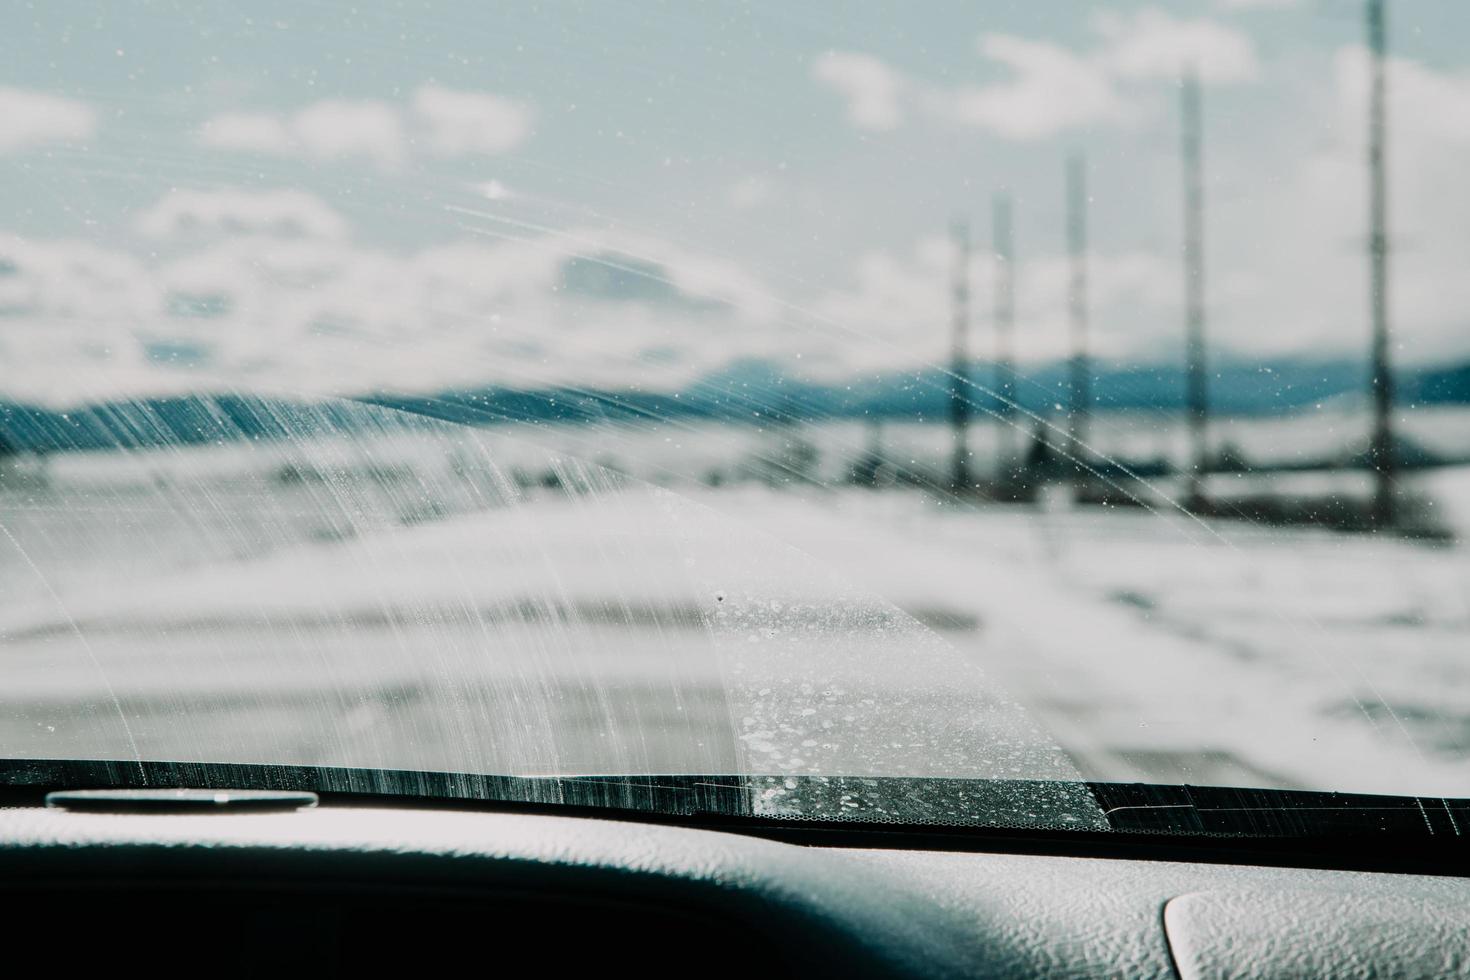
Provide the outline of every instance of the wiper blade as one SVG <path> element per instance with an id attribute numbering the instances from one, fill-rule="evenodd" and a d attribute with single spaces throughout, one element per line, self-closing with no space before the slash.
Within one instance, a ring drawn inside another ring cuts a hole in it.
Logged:
<path id="1" fill-rule="evenodd" d="M 297 790 L 344 796 L 428 801 L 489 802 L 634 812 L 669 817 L 706 817 L 758 820 L 794 820 L 964 827 L 1016 828 L 1107 829 L 1088 784 L 1067 781 L 780 775 L 562 775 L 526 776 L 312 766 L 189 762 L 13 759 L 0 761 L 0 789 L 8 789 L 12 797 L 39 789 L 124 788 L 216 788 Z"/>
<path id="2" fill-rule="evenodd" d="M 170 787 L 299 790 L 340 798 L 457 803 L 514 804 L 563 812 L 570 810 L 746 825 L 776 825 L 798 821 L 808 827 L 860 825 L 900 833 L 927 829 L 941 834 L 985 831 L 1166 839 L 1229 838 L 1245 841 L 1314 841 L 1371 837 L 1383 841 L 1436 841 L 1442 846 L 1470 828 L 1470 800 L 1296 790 L 1047 780 L 785 775 L 506 775 L 264 764 L 102 760 L 0 759 L 0 798 L 18 801 L 57 789 Z"/>
<path id="3" fill-rule="evenodd" d="M 1111 830 L 1124 832 L 1269 838 L 1321 837 L 1325 835 L 1458 836 L 1470 828 L 1470 800 L 1461 799 L 1297 790 L 1144 784 L 1091 783 L 1092 789 Z"/>

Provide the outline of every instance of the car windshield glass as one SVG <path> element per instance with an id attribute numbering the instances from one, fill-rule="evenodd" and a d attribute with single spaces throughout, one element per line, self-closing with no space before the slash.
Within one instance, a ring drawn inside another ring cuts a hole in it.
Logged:
<path id="1" fill-rule="evenodd" d="M 1449 0 L 1244 2 L 493 5 L 444 1 L 402 6 L 276 3 L 43 4 L 10 13 L 0 53 L 0 759 L 263 764 L 519 777 L 761 776 L 765 812 L 789 817 L 870 809 L 846 792 L 803 795 L 819 780 L 911 779 L 885 806 L 917 814 L 946 778 L 1008 788 L 1016 821 L 1096 822 L 1088 781 L 1464 797 L 1470 732 L 1470 346 L 1461 269 L 1470 259 L 1469 9 Z"/>

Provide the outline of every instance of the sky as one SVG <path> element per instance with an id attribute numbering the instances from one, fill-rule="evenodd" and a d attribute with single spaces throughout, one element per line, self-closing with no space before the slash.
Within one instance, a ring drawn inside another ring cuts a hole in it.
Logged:
<path id="1" fill-rule="evenodd" d="M 1367 348 L 1366 171 L 1367 55 L 1359 0 L 1199 0 L 1195 2 L 547 3 L 8 3 L 0 43 L 0 396 L 60 405 L 142 394 L 249 389 L 302 395 L 553 384 L 670 389 L 752 359 L 831 382 L 943 361 L 948 347 L 952 221 L 971 225 L 974 355 L 994 351 L 991 209 L 998 192 L 1015 199 L 1017 357 L 1030 364 L 1067 352 L 1064 161 L 1081 152 L 1087 165 L 1091 345 L 1100 358 L 1154 364 L 1181 357 L 1183 293 L 1179 77 L 1192 64 L 1204 86 L 1208 339 L 1213 358 L 1358 357 Z M 1454 0 L 1388 0 L 1393 342 L 1398 361 L 1417 366 L 1470 357 L 1470 54 L 1470 6 Z"/>

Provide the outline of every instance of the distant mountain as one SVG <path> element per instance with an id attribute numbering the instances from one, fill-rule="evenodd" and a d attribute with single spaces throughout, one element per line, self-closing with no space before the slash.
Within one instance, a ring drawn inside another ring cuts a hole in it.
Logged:
<path id="1" fill-rule="evenodd" d="M 1439 404 L 1461 404 L 1470 403 L 1470 363 L 1455 366 L 1423 370 L 1399 379 L 1399 397 L 1407 403 L 1428 405 Z"/>
<path id="2" fill-rule="evenodd" d="M 437 417 L 467 422 L 525 419 L 565 421 L 651 417 L 701 418 L 745 422 L 842 418 L 941 420 L 949 418 L 952 377 L 938 367 L 853 378 L 840 383 L 814 383 L 787 374 L 768 362 L 740 362 L 674 393 L 561 389 L 530 391 L 492 387 L 443 392 L 430 396 L 376 396 L 373 402 Z M 1213 411 L 1232 416 L 1279 415 L 1345 396 L 1356 397 L 1368 387 L 1365 368 L 1351 362 L 1315 362 L 1284 360 L 1267 364 L 1223 364 L 1211 373 L 1210 394 Z M 1093 393 L 1098 410 L 1144 409 L 1175 412 L 1184 406 L 1185 372 L 1176 366 L 1100 366 L 1093 377 Z M 1017 383 L 1017 400 L 1026 411 L 1045 412 L 1068 401 L 1068 367 L 1057 362 L 1029 370 Z M 1470 364 L 1460 370 L 1458 385 L 1449 379 L 1454 372 L 1410 373 L 1401 382 L 1407 401 L 1470 403 Z M 992 365 L 974 364 L 968 373 L 968 399 L 976 416 L 1000 410 Z"/>
<path id="3" fill-rule="evenodd" d="M 422 395 L 376 394 L 356 399 L 359 403 L 389 407 L 432 418 L 481 425 L 518 421 L 575 423 L 671 418 L 752 424 L 809 420 L 866 418 L 939 422 L 948 418 L 951 378 L 940 369 L 882 373 L 837 383 L 818 383 L 794 377 L 766 361 L 737 362 L 676 392 L 563 388 L 528 390 L 489 386 Z M 350 401 L 313 404 L 235 395 L 170 397 L 108 402 L 62 412 L 0 400 L 0 453 L 218 443 L 247 438 L 281 438 L 324 427 L 351 430 L 364 422 Z M 1214 412 L 1236 416 L 1283 415 L 1335 399 L 1361 400 L 1366 389 L 1366 369 L 1352 362 L 1284 360 L 1261 364 L 1222 363 L 1210 375 L 1210 397 Z M 1184 404 L 1184 373 L 1178 366 L 1099 366 L 1094 375 L 1093 390 L 1098 410 L 1178 411 Z M 1470 364 L 1403 372 L 1397 379 L 1399 398 L 1406 405 L 1470 404 Z M 1029 411 L 1046 412 L 1067 401 L 1067 365 L 1056 363 L 1030 369 L 1018 384 L 1018 401 Z M 991 365 L 975 364 L 970 371 L 972 413 L 978 416 L 998 409 Z"/>
<path id="4" fill-rule="evenodd" d="M 328 424 L 350 430 L 361 423 L 348 402 L 328 402 L 310 405 L 282 400 L 230 395 L 207 396 L 201 395 L 108 402 L 60 412 L 25 404 L 0 402 L 0 444 L 13 452 L 50 452 L 72 450 L 124 449 L 171 445 L 217 444 L 247 439 L 275 439 L 297 436 Z"/>

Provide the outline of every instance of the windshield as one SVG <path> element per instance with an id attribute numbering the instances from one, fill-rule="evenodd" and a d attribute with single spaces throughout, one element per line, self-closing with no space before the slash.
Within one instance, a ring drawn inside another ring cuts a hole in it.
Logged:
<path id="1" fill-rule="evenodd" d="M 1466 797 L 1470 717 L 1470 333 L 1466 333 L 1470 147 L 1470 11 L 1449 0 L 912 4 L 480 4 L 447 2 L 379 9 L 339 3 L 43 5 L 11 13 L 0 52 L 0 759 L 261 764 L 516 777 L 759 776 L 762 811 L 779 816 L 933 813 L 949 779 L 1008 788 L 1010 820 L 1102 825 L 1088 780 Z M 878 778 L 911 782 L 879 807 L 859 787 Z"/>

